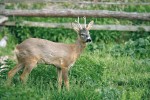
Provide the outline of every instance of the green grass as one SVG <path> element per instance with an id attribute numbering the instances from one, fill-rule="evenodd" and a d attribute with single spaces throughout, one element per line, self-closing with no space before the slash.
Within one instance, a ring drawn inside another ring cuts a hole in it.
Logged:
<path id="1" fill-rule="evenodd" d="M 7 100 L 11 98 L 11 100 L 36 100 L 34 99 L 41 100 L 77 100 L 132 100 L 148 100 L 150 97 L 150 65 L 149 61 L 143 60 L 139 60 L 128 57 L 122 56 L 124 57 L 117 57 L 117 58 L 110 56 L 110 54 L 103 51 L 96 50 L 92 52 L 88 50 L 85 50 L 85 51 L 82 55 L 77 61 L 70 71 L 69 75 L 70 81 L 70 88 L 71 88 L 69 92 L 67 92 L 65 88 L 62 89 L 61 93 L 58 93 L 57 88 L 57 80 L 56 69 L 52 66 L 42 64 L 38 65 L 38 67 L 34 69 L 30 75 L 28 82 L 25 86 L 20 83 L 19 76 L 21 72 L 17 73 L 17 74 L 14 78 L 13 83 L 11 87 L 7 87 L 5 84 L 6 79 L 7 75 L 6 76 L 7 71 L 3 73 L 0 79 L 0 99 L 3 100 Z M 14 66 L 16 62 L 15 62 L 11 60 L 7 62 L 9 69 L 13 67 Z"/>
<path id="2" fill-rule="evenodd" d="M 49 65 L 39 64 L 32 72 L 26 85 L 22 85 L 18 76 L 23 72 L 21 71 L 16 74 L 10 87 L 6 86 L 6 82 L 7 74 L 10 69 L 15 66 L 16 62 L 12 60 L 8 60 L 7 63 L 8 70 L 4 71 L 0 73 L 0 100 L 149 100 L 150 96 L 150 61 L 148 57 L 143 59 L 139 57 L 139 59 L 123 55 L 114 57 L 113 55 L 111 51 L 113 46 L 120 44 L 118 45 L 124 45 L 124 43 L 130 39 L 142 38 L 144 33 L 147 37 L 150 33 L 142 32 L 128 32 L 106 31 L 97 31 L 91 30 L 92 36 L 94 46 L 90 45 L 80 57 L 72 68 L 69 73 L 70 83 L 70 90 L 68 93 L 63 85 L 62 91 L 58 94 L 57 87 L 57 80 L 56 67 Z M 0 32 L 0 40 L 5 33 L 9 38 L 7 48 L 0 48 L 0 56 L 8 55 L 13 57 L 13 50 L 16 44 L 21 42 L 27 38 L 32 37 L 44 38 L 49 40 L 62 42 L 68 43 L 72 43 L 76 37 L 76 33 L 72 30 L 60 28 L 56 28 L 52 29 L 48 28 L 34 28 L 15 26 L 17 27 L 9 27 L 2 32 Z M 109 6 L 103 5 L 92 5 L 80 7 L 76 5 L 71 5 L 68 3 L 60 5 L 66 8 L 80 9 L 107 10 L 117 11 L 136 12 L 149 12 L 150 6 L 144 6 L 140 5 L 136 6 L 132 5 L 128 6 L 123 6 L 121 5 L 117 6 L 113 5 Z M 150 25 L 150 22 L 146 21 L 132 20 L 123 19 L 107 18 L 87 18 L 87 22 L 94 20 L 95 24 L 101 25 L 106 24 L 112 24 L 135 25 Z M 10 21 L 17 21 L 18 25 L 23 20 L 40 22 L 59 23 L 69 23 L 74 22 L 75 18 L 56 18 L 48 17 L 44 18 L 40 17 L 16 17 L 14 16 L 9 18 Z M 40 9 L 46 5 L 44 4 L 36 4 L 30 7 Z M 22 4 L 17 7 L 24 9 L 28 8 L 28 5 Z M 6 5 L 6 8 L 13 9 L 15 5 Z M 83 19 L 81 19 L 81 23 L 83 23 Z M 114 41 L 118 42 L 116 45 Z M 128 1 L 134 2 L 133 0 Z M 111 0 L 112 2 L 115 0 Z M 118 52 L 113 52 L 114 53 Z"/>

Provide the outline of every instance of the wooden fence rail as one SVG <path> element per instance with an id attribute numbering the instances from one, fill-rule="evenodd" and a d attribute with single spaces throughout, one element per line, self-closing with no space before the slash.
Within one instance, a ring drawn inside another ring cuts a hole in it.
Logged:
<path id="1" fill-rule="evenodd" d="M 86 1 L 72 0 L 4 0 L 0 1 L 0 2 L 5 3 L 66 3 L 81 4 L 87 4 L 102 5 L 150 5 L 150 2 L 127 2 L 123 1 L 111 2 L 100 2 Z"/>
<path id="2" fill-rule="evenodd" d="M 16 22 L 4 22 L 8 20 L 8 18 L 4 16 L 21 16 L 26 17 L 30 16 L 35 17 L 81 17 L 85 16 L 88 17 L 107 18 L 117 18 L 133 20 L 137 20 L 150 21 L 150 13 L 145 13 L 127 12 L 117 11 L 99 10 L 84 10 L 66 9 L 48 10 L 49 9 L 35 10 L 16 10 L 4 9 L 5 3 L 21 3 L 26 2 L 33 3 L 54 2 L 52 3 L 65 2 L 70 2 L 87 4 L 92 3 L 90 4 L 95 4 L 95 3 L 95 2 L 83 1 L 82 2 L 73 0 L 66 0 L 68 1 L 60 0 L 21 0 L 1 0 L 0 3 L 0 26 L 15 26 L 16 24 Z M 141 31 L 141 30 L 149 32 L 150 30 L 150 26 L 143 26 L 137 25 L 139 26 L 125 25 L 94 25 L 92 29 L 93 30 L 104 30 L 129 31 Z M 65 28 L 72 29 L 71 24 L 72 23 L 54 23 L 36 22 L 24 21 L 19 24 L 20 25 L 30 27 L 40 27 L 59 28 Z M 122 4 L 126 5 L 128 3 L 120 2 L 113 3 L 111 2 L 97 2 L 96 3 L 103 4 Z M 150 2 L 146 3 L 143 3 L 143 5 L 145 5 L 150 4 Z M 134 3 L 137 4 L 138 6 L 138 3 Z"/>
<path id="3" fill-rule="evenodd" d="M 76 17 L 80 16 L 79 17 L 83 16 L 90 17 L 95 17 L 104 18 L 102 17 L 109 18 L 123 18 L 133 20 L 143 20 L 150 21 L 150 13 L 146 13 L 126 12 L 113 11 L 103 10 L 77 10 L 69 9 L 53 10 L 46 10 L 48 9 L 42 10 L 9 10 L 5 9 L 5 10 L 0 11 L 0 15 L 9 16 L 30 16 L 47 17 Z"/>
<path id="4" fill-rule="evenodd" d="M 150 27 L 148 26 L 139 26 L 125 25 L 93 25 L 92 30 L 109 30 L 113 31 L 111 30 L 115 31 L 113 30 L 120 31 L 139 31 L 143 30 L 144 31 L 148 31 L 146 32 L 150 31 Z M 21 26 L 25 26 L 34 27 L 39 27 L 54 28 L 65 28 L 72 29 L 71 23 L 50 23 L 40 22 L 36 22 L 24 21 L 18 24 Z M 14 22 L 7 22 L 0 25 L 11 26 L 16 26 L 16 23 Z"/>

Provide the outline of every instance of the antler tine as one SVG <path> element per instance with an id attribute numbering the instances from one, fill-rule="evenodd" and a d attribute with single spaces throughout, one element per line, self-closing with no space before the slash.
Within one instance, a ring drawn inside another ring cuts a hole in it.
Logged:
<path id="1" fill-rule="evenodd" d="M 78 21 L 75 20 L 75 21 L 78 25 L 79 28 L 82 29 L 82 27 L 79 22 L 79 18 L 78 16 Z"/>
<path id="2" fill-rule="evenodd" d="M 83 17 L 84 21 L 85 29 L 86 27 L 86 17 L 85 16 Z"/>

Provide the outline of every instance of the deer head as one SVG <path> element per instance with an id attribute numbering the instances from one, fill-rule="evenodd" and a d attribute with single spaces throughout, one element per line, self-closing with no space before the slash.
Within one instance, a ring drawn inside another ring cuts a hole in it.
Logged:
<path id="1" fill-rule="evenodd" d="M 82 26 L 79 22 L 79 18 L 78 16 L 78 21 L 75 20 L 75 23 L 72 23 L 72 25 L 73 29 L 77 32 L 78 36 L 79 39 L 84 43 L 91 42 L 92 40 L 91 39 L 91 35 L 90 37 L 89 31 L 91 28 L 94 22 L 95 21 L 91 21 L 87 26 L 86 23 L 86 19 L 87 18 L 83 17 L 84 21 L 84 27 L 82 27 Z"/>

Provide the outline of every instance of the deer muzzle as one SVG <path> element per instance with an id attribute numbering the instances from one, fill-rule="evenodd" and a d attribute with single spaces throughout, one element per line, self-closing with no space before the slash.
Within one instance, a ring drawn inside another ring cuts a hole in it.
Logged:
<path id="1" fill-rule="evenodd" d="M 85 41 L 87 42 L 91 42 L 92 41 L 91 38 L 89 38 Z"/>

